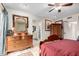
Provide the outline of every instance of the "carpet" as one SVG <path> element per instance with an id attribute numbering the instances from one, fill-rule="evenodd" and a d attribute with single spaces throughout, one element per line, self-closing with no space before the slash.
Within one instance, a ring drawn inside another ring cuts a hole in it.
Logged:
<path id="1" fill-rule="evenodd" d="M 30 51 L 26 52 L 25 52 L 17 56 L 33 56 L 32 52 Z"/>

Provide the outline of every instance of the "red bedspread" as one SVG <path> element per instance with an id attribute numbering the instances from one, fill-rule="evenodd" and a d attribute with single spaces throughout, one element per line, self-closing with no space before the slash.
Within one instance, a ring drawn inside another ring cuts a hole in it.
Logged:
<path id="1" fill-rule="evenodd" d="M 41 45 L 41 56 L 79 56 L 79 41 L 69 40 L 65 39 L 67 40 L 58 40 L 44 43 Z"/>

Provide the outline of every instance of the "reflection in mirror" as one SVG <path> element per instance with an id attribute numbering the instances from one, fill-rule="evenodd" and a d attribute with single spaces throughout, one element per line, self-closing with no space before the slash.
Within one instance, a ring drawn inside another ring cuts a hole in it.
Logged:
<path id="1" fill-rule="evenodd" d="M 17 32 L 21 32 L 26 31 L 26 23 L 24 19 L 22 17 L 21 19 L 17 19 L 15 23 L 15 27 Z"/>

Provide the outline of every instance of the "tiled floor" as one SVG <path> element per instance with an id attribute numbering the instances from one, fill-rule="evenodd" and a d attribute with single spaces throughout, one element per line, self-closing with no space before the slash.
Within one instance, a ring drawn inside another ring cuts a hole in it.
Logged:
<path id="1" fill-rule="evenodd" d="M 21 54 L 26 52 L 28 54 L 25 56 L 29 56 L 28 52 L 29 52 L 33 55 L 30 56 L 39 56 L 39 41 L 38 40 L 34 40 L 33 43 L 33 47 L 20 51 L 13 52 L 8 54 L 7 56 L 17 56 L 21 55 Z"/>

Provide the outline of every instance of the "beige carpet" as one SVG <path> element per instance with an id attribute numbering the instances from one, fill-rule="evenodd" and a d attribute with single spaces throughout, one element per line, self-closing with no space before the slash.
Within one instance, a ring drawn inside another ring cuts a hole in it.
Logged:
<path id="1" fill-rule="evenodd" d="M 7 56 L 39 56 L 39 46 L 37 46 L 27 49 L 19 51 L 16 51 L 8 54 Z"/>
<path id="2" fill-rule="evenodd" d="M 32 52 L 30 51 L 23 53 L 17 56 L 33 56 Z"/>

